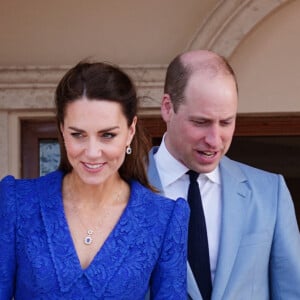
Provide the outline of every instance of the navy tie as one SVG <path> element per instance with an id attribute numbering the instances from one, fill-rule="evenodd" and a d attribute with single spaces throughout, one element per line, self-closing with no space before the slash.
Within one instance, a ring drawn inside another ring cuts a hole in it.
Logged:
<path id="1" fill-rule="evenodd" d="M 187 172 L 190 179 L 190 183 L 188 191 L 188 202 L 190 206 L 190 216 L 188 238 L 188 260 L 201 293 L 203 300 L 207 300 L 211 299 L 212 287 L 210 267 L 208 243 L 205 219 L 199 186 L 197 180 L 199 174 L 191 170 Z"/>

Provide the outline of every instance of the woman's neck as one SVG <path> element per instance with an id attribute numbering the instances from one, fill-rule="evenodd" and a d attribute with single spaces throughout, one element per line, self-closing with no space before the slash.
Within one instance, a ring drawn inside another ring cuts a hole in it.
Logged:
<path id="1" fill-rule="evenodd" d="M 122 194 L 127 194 L 126 192 L 128 188 L 127 183 L 117 174 L 111 177 L 104 182 L 98 185 L 91 185 L 83 183 L 82 181 L 75 173 L 71 172 L 64 177 L 63 184 L 63 192 L 64 198 L 68 201 L 72 201 L 78 207 L 85 207 L 96 208 L 100 206 L 114 205 L 121 201 L 125 197 L 121 197 Z"/>

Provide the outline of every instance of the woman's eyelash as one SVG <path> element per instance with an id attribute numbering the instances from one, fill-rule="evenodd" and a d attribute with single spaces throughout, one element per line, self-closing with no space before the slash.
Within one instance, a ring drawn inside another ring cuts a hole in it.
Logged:
<path id="1" fill-rule="evenodd" d="M 114 138 L 117 134 L 116 133 L 106 132 L 104 133 L 103 133 L 98 137 L 101 137 L 106 139 L 110 139 Z M 83 138 L 85 136 L 84 133 L 78 132 L 72 132 L 71 135 L 72 137 L 77 138 Z"/>
<path id="2" fill-rule="evenodd" d="M 116 134 L 114 133 L 105 133 L 104 132 L 103 137 L 108 138 L 112 138 L 116 136 Z"/>
<path id="3" fill-rule="evenodd" d="M 82 133 L 78 132 L 72 132 L 71 135 L 75 137 L 78 137 L 82 136 Z"/>

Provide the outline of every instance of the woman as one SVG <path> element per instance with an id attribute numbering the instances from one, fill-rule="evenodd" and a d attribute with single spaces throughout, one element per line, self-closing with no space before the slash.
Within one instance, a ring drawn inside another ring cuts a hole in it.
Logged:
<path id="1" fill-rule="evenodd" d="M 81 62 L 66 73 L 56 88 L 56 113 L 61 151 L 61 161 L 59 170 L 37 179 L 29 180 L 17 180 L 10 176 L 5 177 L 0 184 L 0 299 L 69 299 L 143 299 L 150 288 L 151 299 L 186 299 L 186 250 L 187 228 L 189 210 L 186 201 L 182 199 L 175 201 L 159 196 L 152 191 L 147 179 L 145 171 L 146 144 L 137 123 L 137 109 L 138 103 L 135 88 L 129 77 L 119 68 L 110 64 Z"/>

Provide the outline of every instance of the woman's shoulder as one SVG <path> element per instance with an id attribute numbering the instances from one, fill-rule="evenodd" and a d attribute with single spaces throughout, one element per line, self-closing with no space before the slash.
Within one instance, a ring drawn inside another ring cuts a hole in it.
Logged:
<path id="1" fill-rule="evenodd" d="M 0 184 L 1 188 L 1 192 L 6 192 L 11 191 L 9 192 L 15 191 L 19 189 L 24 190 L 24 191 L 30 189 L 34 181 L 34 179 L 21 179 L 17 178 L 12 175 L 8 175 L 1 179 Z"/>
<path id="2" fill-rule="evenodd" d="M 41 184 L 51 182 L 51 181 L 61 179 L 63 175 L 61 171 L 54 171 L 52 172 L 47 174 L 43 176 L 34 178 L 16 178 L 15 176 L 11 175 L 7 175 L 0 180 L 0 183 L 2 187 L 10 186 L 14 185 L 19 186 L 29 186 L 37 184 Z"/>
<path id="3" fill-rule="evenodd" d="M 18 198 L 23 198 L 28 196 L 30 199 L 33 194 L 46 191 L 53 189 L 54 185 L 61 181 L 63 174 L 59 171 L 55 171 L 48 174 L 37 178 L 23 179 L 25 178 L 18 179 L 11 175 L 8 175 L 1 179 L 0 184 L 0 188 L 1 194 L 7 197 L 14 197 L 18 196 Z"/>
<path id="4" fill-rule="evenodd" d="M 56 171 L 41 177 L 30 179 L 18 179 L 11 175 L 5 176 L 0 182 L 0 211 L 6 211 L 7 215 L 11 215 L 16 214 L 20 216 L 23 215 L 27 215 L 27 216 L 35 214 L 39 209 L 41 202 L 50 201 L 55 198 L 54 196 L 58 194 L 60 190 L 62 173 Z"/>

